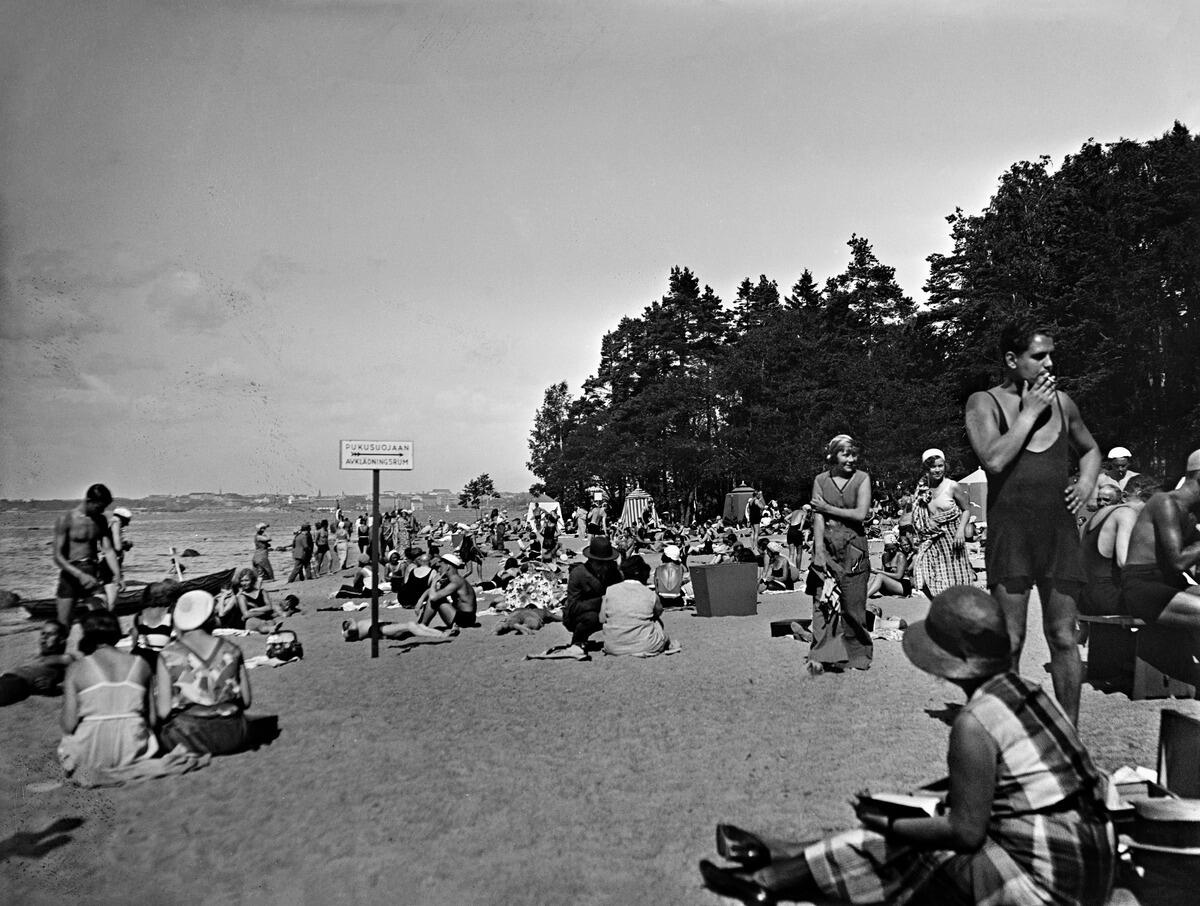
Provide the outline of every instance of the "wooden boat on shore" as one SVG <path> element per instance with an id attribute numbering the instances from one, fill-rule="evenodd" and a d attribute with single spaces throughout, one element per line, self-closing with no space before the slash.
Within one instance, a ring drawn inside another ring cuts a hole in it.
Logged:
<path id="1" fill-rule="evenodd" d="M 235 568 L 231 567 L 217 572 L 182 581 L 180 585 L 182 591 L 203 590 L 214 594 L 230 584 Z M 142 601 L 144 589 L 149 586 L 139 586 L 134 588 L 127 589 L 118 596 L 113 612 L 118 616 L 129 616 L 138 613 L 143 607 Z M 38 620 L 52 620 L 57 618 L 57 606 L 55 598 L 45 598 L 21 603 L 31 619 Z"/>

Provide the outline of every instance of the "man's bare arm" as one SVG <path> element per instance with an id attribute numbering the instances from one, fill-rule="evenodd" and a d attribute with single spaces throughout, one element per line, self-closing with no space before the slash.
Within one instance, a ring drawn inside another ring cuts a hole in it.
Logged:
<path id="1" fill-rule="evenodd" d="M 1083 421 L 1076 405 L 1067 394 L 1061 392 L 1060 397 L 1066 418 L 1069 436 L 1080 456 L 1079 471 L 1079 481 L 1066 489 L 1065 497 L 1068 509 L 1077 514 L 1091 497 L 1098 477 L 1102 457 L 1096 442 Z"/>
<path id="2" fill-rule="evenodd" d="M 1025 445 L 1038 417 L 1053 399 L 1053 391 L 1040 379 L 1022 395 L 1022 407 L 1006 433 L 1001 431 L 997 411 L 999 404 L 991 394 L 983 391 L 972 394 L 967 403 L 966 428 L 971 446 L 985 471 L 992 474 L 1000 473 L 1015 460 Z"/>
<path id="3" fill-rule="evenodd" d="M 1157 495 L 1146 504 L 1151 511 L 1157 546 L 1162 556 L 1160 560 L 1179 572 L 1188 572 L 1200 562 L 1200 540 L 1193 540 L 1189 544 L 1183 536 L 1183 525 L 1187 515 L 1181 506 L 1168 495 Z"/>
<path id="4" fill-rule="evenodd" d="M 114 546 L 109 536 L 103 536 L 100 542 L 100 553 L 107 563 L 110 569 L 113 578 L 112 582 L 116 584 L 120 590 L 124 590 L 125 584 L 121 572 L 121 565 Z"/>

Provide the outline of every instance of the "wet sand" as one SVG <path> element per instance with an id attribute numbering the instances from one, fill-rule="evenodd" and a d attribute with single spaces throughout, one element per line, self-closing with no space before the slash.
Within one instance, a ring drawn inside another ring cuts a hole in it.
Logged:
<path id="1" fill-rule="evenodd" d="M 0 710 L 0 896 L 5 903 L 302 904 L 696 904 L 728 902 L 702 889 L 695 863 L 713 852 L 713 824 L 723 820 L 800 840 L 852 824 L 847 798 L 859 788 L 906 790 L 943 775 L 947 728 L 935 714 L 961 698 L 954 687 L 920 672 L 905 660 L 898 641 L 877 641 L 872 670 L 809 678 L 804 665 L 805 644 L 769 636 L 770 621 L 808 615 L 809 599 L 798 593 L 762 596 L 756 617 L 702 618 L 687 610 L 666 613 L 665 627 L 684 647 L 679 655 L 647 659 L 595 657 L 591 662 L 523 660 L 525 654 L 567 641 L 562 625 L 551 624 L 533 636 L 492 635 L 493 616 L 448 644 L 410 647 L 385 640 L 373 661 L 369 642 L 343 643 L 338 613 L 316 611 L 342 579 L 336 575 L 291 586 L 305 612 L 287 621 L 306 647 L 302 663 L 251 671 L 255 715 L 278 714 L 279 738 L 257 751 L 218 759 L 198 773 L 116 789 L 86 790 L 51 785 L 57 780 L 58 700 L 37 698 Z M 1101 768 L 1155 763 L 1160 708 L 1167 706 L 1200 716 L 1200 702 L 1136 702 L 1083 687 L 1081 733 Z M 1047 653 L 1034 604 L 1022 673 L 1048 682 Z M 0 666 L 24 661 L 37 643 L 31 632 L 0 637 Z M 885 614 L 918 620 L 928 607 L 922 599 L 881 599 Z M 265 640 L 238 639 L 248 656 L 263 653 Z M 383 610 L 383 619 L 407 619 L 411 611 Z"/>

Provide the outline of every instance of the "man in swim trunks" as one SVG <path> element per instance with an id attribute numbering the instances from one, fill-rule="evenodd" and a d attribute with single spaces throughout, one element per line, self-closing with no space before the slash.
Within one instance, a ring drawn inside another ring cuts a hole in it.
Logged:
<path id="1" fill-rule="evenodd" d="M 76 604 L 100 594 L 105 580 L 110 581 L 119 593 L 125 587 L 120 564 L 113 545 L 108 522 L 103 514 L 112 501 L 112 494 L 104 484 L 94 484 L 88 488 L 82 503 L 56 520 L 54 532 L 53 559 L 60 572 L 56 594 L 58 622 L 70 629 Z M 101 557 L 107 567 L 107 574 L 101 571 Z"/>
<path id="2" fill-rule="evenodd" d="M 1049 329 L 1014 323 L 1002 331 L 1000 349 L 1006 370 L 1004 383 L 969 397 L 966 413 L 967 436 L 988 478 L 988 539 L 985 552 L 988 589 L 1001 604 L 1009 622 L 1016 671 L 1025 636 L 1029 593 L 1036 584 L 1043 609 L 1043 625 L 1051 656 L 1050 671 L 1056 697 L 1072 722 L 1077 722 L 1082 666 L 1077 645 L 1077 597 L 1086 578 L 1075 519 L 1093 494 L 1102 456 L 1075 403 L 1056 387 L 1053 362 L 1054 342 Z M 1070 483 L 1069 440 L 1080 456 L 1078 482 Z"/>
<path id="3" fill-rule="evenodd" d="M 607 534 L 607 513 L 605 507 L 600 502 L 596 502 L 590 511 L 587 520 L 587 533 L 591 536 Z"/>
<path id="4" fill-rule="evenodd" d="M 1143 508 L 1134 524 L 1125 565 L 1122 571 L 1122 588 L 1127 612 L 1146 621 L 1179 628 L 1200 631 L 1200 586 L 1190 584 L 1186 574 L 1193 578 L 1200 560 L 1200 534 L 1197 530 L 1197 519 L 1200 515 L 1200 450 L 1196 450 L 1188 457 L 1183 484 L 1177 490 L 1155 494 Z"/>
<path id="5" fill-rule="evenodd" d="M 428 627 L 436 613 L 440 615 L 448 630 L 455 630 L 476 625 L 476 595 L 474 587 L 459 574 L 458 570 L 464 563 L 455 553 L 445 553 L 438 556 L 436 563 L 439 576 L 432 587 L 423 593 L 418 603 L 418 621 Z"/>

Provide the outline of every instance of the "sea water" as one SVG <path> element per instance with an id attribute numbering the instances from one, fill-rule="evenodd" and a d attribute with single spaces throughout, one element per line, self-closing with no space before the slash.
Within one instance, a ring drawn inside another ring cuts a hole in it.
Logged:
<path id="1" fill-rule="evenodd" d="M 185 512 L 135 511 L 132 522 L 123 533 L 135 546 L 125 554 L 123 572 L 126 581 L 149 583 L 173 575 L 170 548 L 181 554 L 186 549 L 194 549 L 199 556 L 180 559 L 186 579 L 237 566 L 249 565 L 254 548 L 253 540 L 258 522 L 268 522 L 273 547 L 286 546 L 288 551 L 271 552 L 271 561 L 278 578 L 285 578 L 292 567 L 290 547 L 294 534 L 304 521 L 313 526 L 320 519 L 332 519 L 333 513 L 301 510 L 295 507 L 284 510 L 241 508 L 193 509 Z M 24 600 L 54 597 L 59 572 L 52 555 L 55 511 L 13 509 L 0 512 L 0 589 L 16 592 Z"/>

